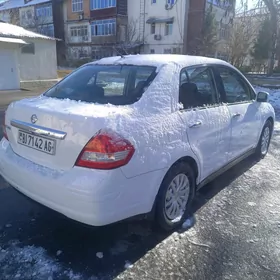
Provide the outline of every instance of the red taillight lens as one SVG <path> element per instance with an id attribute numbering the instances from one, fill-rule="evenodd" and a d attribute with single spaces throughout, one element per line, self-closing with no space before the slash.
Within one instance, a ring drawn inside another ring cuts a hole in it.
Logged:
<path id="1" fill-rule="evenodd" d="M 6 113 L 5 111 L 4 118 L 2 127 L 3 129 L 3 137 L 7 139 L 8 140 L 7 132 L 6 127 Z"/>
<path id="2" fill-rule="evenodd" d="M 95 169 L 112 169 L 120 167 L 125 165 L 129 162 L 135 151 L 133 145 L 127 140 L 123 138 L 115 132 L 101 130 L 98 134 L 91 139 L 84 148 L 78 158 L 75 165 L 77 166 L 90 168 Z"/>

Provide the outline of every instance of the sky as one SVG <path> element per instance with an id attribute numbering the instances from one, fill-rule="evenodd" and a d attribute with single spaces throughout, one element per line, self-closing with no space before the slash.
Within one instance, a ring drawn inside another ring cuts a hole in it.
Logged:
<path id="1" fill-rule="evenodd" d="M 256 4 L 257 0 L 248 0 L 247 1 L 248 1 L 248 8 L 249 10 L 254 8 Z M 242 0 L 237 0 L 236 8 L 239 9 L 242 7 L 241 2 L 242 4 Z M 243 4 L 245 2 L 246 0 L 245 0 L 243 0 Z"/>

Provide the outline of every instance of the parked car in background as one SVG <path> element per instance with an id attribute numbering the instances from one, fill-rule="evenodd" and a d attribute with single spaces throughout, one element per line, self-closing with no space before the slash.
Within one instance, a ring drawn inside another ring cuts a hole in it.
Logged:
<path id="1" fill-rule="evenodd" d="M 103 226 L 134 216 L 152 212 L 157 223 L 165 230 L 171 230 L 183 222 L 187 216 L 193 199 L 197 190 L 247 156 L 254 154 L 260 159 L 267 154 L 274 125 L 275 112 L 268 102 L 268 94 L 264 92 L 255 93 L 254 89 L 243 75 L 231 65 L 221 60 L 200 57 L 176 55 L 134 55 L 130 56 L 105 58 L 82 66 L 39 97 L 26 99 L 12 103 L 7 109 L 4 124 L 5 135 L 1 142 L 0 151 L 0 174 L 15 188 L 28 197 L 77 221 L 94 226 Z"/>

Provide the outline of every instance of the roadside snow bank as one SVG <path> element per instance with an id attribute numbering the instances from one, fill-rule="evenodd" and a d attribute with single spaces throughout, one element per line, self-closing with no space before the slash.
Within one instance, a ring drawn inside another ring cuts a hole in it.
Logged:
<path id="1" fill-rule="evenodd" d="M 274 108 L 276 117 L 276 120 L 274 128 L 274 133 L 277 133 L 277 135 L 280 131 L 280 89 L 271 89 L 264 87 L 256 86 L 255 88 L 256 92 L 263 91 L 268 92 L 269 94 L 269 101 Z"/>
<path id="2" fill-rule="evenodd" d="M 271 103 L 275 110 L 280 110 L 280 89 L 268 89 L 270 88 L 256 86 L 255 88 L 256 92 L 264 91 L 269 93 L 269 102 Z"/>

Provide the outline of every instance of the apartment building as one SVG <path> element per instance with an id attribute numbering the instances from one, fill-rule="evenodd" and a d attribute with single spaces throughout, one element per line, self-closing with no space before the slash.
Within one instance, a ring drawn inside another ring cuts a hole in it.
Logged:
<path id="1" fill-rule="evenodd" d="M 52 0 L 15 0 L 11 1 L 6 1 L 0 4 L 0 19 L 6 22 L 19 25 L 27 29 L 47 36 L 54 37 L 54 25 L 52 9 Z"/>
<path id="2" fill-rule="evenodd" d="M 215 53 L 207 55 L 226 59 L 226 41 L 228 38 L 234 14 L 226 12 L 229 6 L 221 6 L 214 0 L 142 0 L 136 1 L 132 0 L 128 0 L 128 14 L 129 22 L 136 22 L 138 36 L 142 44 L 141 53 L 181 53 L 196 54 L 198 44 L 199 44 L 206 11 L 211 7 L 216 19 L 219 29 L 217 49 Z"/>
<path id="3" fill-rule="evenodd" d="M 184 41 L 186 21 L 186 15 L 188 8 L 188 0 L 140 0 L 138 1 L 128 0 L 128 13 L 129 23 L 135 25 L 138 34 L 135 38 L 142 43 L 141 53 L 182 53 Z"/>
<path id="4" fill-rule="evenodd" d="M 121 52 L 121 47 L 126 38 L 127 22 L 127 0 L 67 0 L 65 3 L 66 14 L 65 25 L 66 40 L 68 59 L 99 59 L 105 56 L 110 56 Z"/>
<path id="5" fill-rule="evenodd" d="M 63 3 L 64 0 L 8 0 L 0 3 L 0 20 L 9 23 L 22 26 L 26 29 L 40 34 L 59 39 L 56 43 L 57 49 L 57 56 L 58 64 L 62 64 L 66 60 L 65 53 L 65 46 L 64 42 L 65 38 L 64 34 Z"/>

